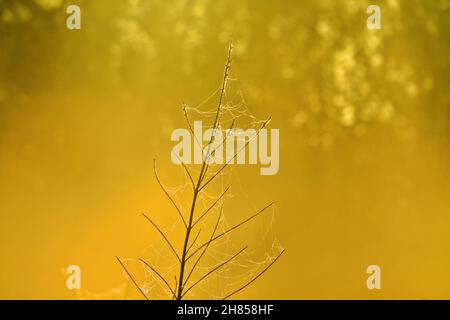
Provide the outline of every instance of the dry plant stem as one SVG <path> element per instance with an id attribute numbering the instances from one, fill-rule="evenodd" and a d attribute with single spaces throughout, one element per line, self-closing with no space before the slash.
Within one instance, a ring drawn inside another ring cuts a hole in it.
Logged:
<path id="1" fill-rule="evenodd" d="M 192 226 L 193 229 L 197 223 L 198 224 L 203 217 L 218 203 L 229 189 L 229 187 L 227 187 L 224 192 L 220 195 L 212 205 L 196 220 Z"/>
<path id="2" fill-rule="evenodd" d="M 176 296 L 177 285 L 178 281 L 177 283 L 177 278 L 175 275 L 174 280 L 175 280 L 173 293 L 172 298 L 172 300 L 175 300 Z"/>
<path id="3" fill-rule="evenodd" d="M 185 291 L 183 295 L 184 296 L 199 283 L 205 279 L 210 275 L 234 259 L 241 253 L 248 248 L 246 247 L 245 247 L 238 252 L 225 261 L 219 264 L 211 270 L 208 272 L 198 280 Z"/>
<path id="4" fill-rule="evenodd" d="M 206 154 L 203 158 L 201 169 L 196 183 L 186 166 L 182 161 L 180 161 L 188 176 L 193 189 L 193 195 L 187 223 L 182 212 L 161 182 L 156 169 L 156 160 L 154 160 L 154 173 L 158 183 L 177 211 L 186 229 L 184 240 L 182 255 L 180 257 L 166 236 L 155 223 L 144 214 L 144 217 L 154 226 L 164 239 L 175 255 L 180 263 L 179 277 L 175 277 L 175 285 L 173 290 L 165 278 L 144 260 L 138 259 L 155 273 L 163 282 L 172 294 L 172 299 L 180 300 L 192 289 L 199 283 L 219 269 L 234 259 L 247 248 L 246 247 L 235 254 L 209 271 L 193 284 L 185 291 L 185 287 L 198 264 L 208 249 L 211 243 L 253 219 L 270 207 L 274 203 L 271 203 L 245 220 L 216 236 L 216 232 L 223 212 L 223 205 L 222 205 L 213 231 L 208 242 L 201 245 L 192 253 L 188 254 L 198 239 L 201 229 L 189 246 L 192 229 L 218 204 L 229 188 L 227 188 L 203 214 L 194 222 L 194 217 L 197 201 L 203 188 L 215 179 L 224 168 L 244 150 L 253 139 L 258 137 L 261 129 L 265 128 L 270 121 L 270 118 L 265 121 L 255 136 L 248 140 L 241 149 L 205 182 L 209 167 L 209 156 L 217 150 L 210 151 L 215 136 L 214 132 L 219 128 L 222 104 L 226 91 L 231 63 L 231 59 L 233 43 L 230 43 L 222 81 L 220 93 L 212 129 L 213 129 Z M 264 270 L 245 285 L 224 298 L 225 299 L 243 289 L 257 279 L 279 258 L 284 251 L 284 249 Z M 193 265 L 186 279 L 184 279 L 187 267 L 188 260 L 202 249 L 202 251 Z M 133 278 L 119 258 L 117 259 L 135 285 L 148 301 L 148 298 Z M 183 102 L 183 113 L 188 124 L 190 131 L 194 133 L 190 123 L 185 104 Z M 219 147 L 225 143 L 227 137 L 225 137 Z M 234 127 L 235 118 L 233 120 L 230 129 Z M 196 142 L 203 148 L 202 144 L 198 141 Z"/>
<path id="5" fill-rule="evenodd" d="M 212 132 L 210 140 L 208 145 L 208 149 L 206 153 L 206 157 L 204 158 L 201 173 L 200 171 L 199 181 L 203 180 L 204 176 L 205 176 L 209 166 L 209 160 L 211 150 L 211 146 L 215 136 L 215 132 L 218 128 L 221 109 L 223 98 L 225 94 L 229 76 L 229 71 L 231 64 L 231 59 L 233 47 L 233 42 L 231 42 L 229 46 L 228 52 L 221 89 L 217 108 L 214 121 L 212 128 Z M 200 188 L 200 183 L 199 186 Z"/>
<path id="6" fill-rule="evenodd" d="M 215 153 L 217 150 L 219 148 L 223 146 L 227 140 L 227 139 L 231 134 L 234 127 L 235 121 L 235 119 L 233 119 L 231 124 L 228 130 L 228 132 L 222 140 L 222 142 L 217 146 L 216 147 L 210 154 L 207 154 L 205 161 L 209 161 L 211 154 Z M 210 166 L 208 166 L 205 171 L 204 176 L 206 176 L 207 171 L 209 167 Z"/>
<path id="7" fill-rule="evenodd" d="M 180 263 L 181 261 L 181 260 L 179 256 L 173 246 L 165 235 L 155 223 L 145 214 L 142 215 L 154 226 L 164 239 L 171 249 L 177 258 Z"/>
<path id="8" fill-rule="evenodd" d="M 209 246 L 209 244 L 206 246 L 205 246 L 202 252 L 199 256 L 196 261 L 193 265 L 186 279 L 184 284 L 186 285 L 194 271 L 197 265 L 200 261 L 206 252 Z M 219 214 L 214 228 L 210 238 L 211 241 L 214 237 L 216 233 L 221 217 L 223 213 L 223 206 L 222 206 Z"/>
<path id="9" fill-rule="evenodd" d="M 185 118 L 188 125 L 190 131 L 193 135 L 194 136 L 195 136 L 194 131 L 192 127 L 189 119 L 188 114 L 186 107 L 186 105 L 183 101 L 182 106 L 182 108 L 183 114 Z"/>
<path id="10" fill-rule="evenodd" d="M 192 176 L 189 171 L 187 167 L 184 163 L 182 160 L 181 162 L 181 160 L 175 152 L 174 154 L 177 158 L 178 160 L 181 164 L 187 175 L 188 176 L 191 183 L 191 185 L 193 189 L 195 188 L 195 184 L 193 180 Z"/>
<path id="11" fill-rule="evenodd" d="M 175 202 L 166 189 L 162 184 L 157 173 L 156 166 L 156 159 L 154 159 L 154 173 L 156 178 L 159 185 L 176 209 L 185 226 L 186 227 L 187 227 L 186 222 L 183 215 L 181 211 Z"/>
<path id="12" fill-rule="evenodd" d="M 210 243 L 218 239 L 232 231 L 248 222 L 253 219 L 259 215 L 267 209 L 274 204 L 273 202 L 268 205 L 256 213 L 245 220 L 236 225 L 211 239 L 199 247 L 192 253 L 187 257 L 187 261 L 188 260 L 193 256 L 201 249 L 206 246 L 209 246 Z"/>
<path id="13" fill-rule="evenodd" d="M 239 292 L 255 281 L 267 271 L 279 258 L 284 252 L 285 250 L 283 249 L 275 259 L 265 268 L 259 274 L 253 278 L 243 286 L 224 297 L 222 300 L 225 300 L 235 294 Z"/>
<path id="14" fill-rule="evenodd" d="M 196 236 L 192 242 L 191 245 L 190 244 L 187 250 L 187 253 L 189 253 L 189 252 L 192 247 L 196 242 L 201 232 L 201 230 L 200 228 Z"/>
<path id="15" fill-rule="evenodd" d="M 132 281 L 133 283 L 145 298 L 146 300 L 150 300 L 149 299 L 147 296 L 140 287 L 129 272 L 125 266 L 119 258 L 119 257 L 116 256 L 116 258 L 129 277 Z"/>
<path id="16" fill-rule="evenodd" d="M 175 293 L 170 286 L 163 276 L 150 265 L 145 261 L 143 259 L 139 259 L 139 260 L 155 273 L 164 283 L 172 294 L 174 295 Z"/>
<path id="17" fill-rule="evenodd" d="M 197 136 L 194 131 L 190 122 L 188 114 L 186 107 L 186 105 L 183 101 L 182 106 L 182 108 L 183 114 L 188 125 L 190 131 L 196 142 L 198 146 L 203 149 L 202 143 L 198 140 Z"/>
<path id="18" fill-rule="evenodd" d="M 188 169 L 185 164 L 181 161 L 180 161 L 182 165 L 190 180 L 192 188 L 194 189 L 195 188 L 195 184 L 193 179 Z"/>
<path id="19" fill-rule="evenodd" d="M 203 161 L 197 183 L 193 191 L 193 196 L 192 203 L 189 215 L 189 221 L 187 225 L 185 238 L 183 248 L 180 264 L 180 268 L 178 290 L 177 299 L 180 301 L 183 295 L 184 283 L 184 276 L 186 265 L 187 250 L 189 242 L 190 235 L 192 228 L 194 214 L 197 201 L 200 190 L 200 187 L 204 176 L 204 172 L 207 167 L 206 161 Z M 225 93 L 229 75 L 229 71 L 231 64 L 231 57 L 233 45 L 234 44 L 230 43 L 223 78 L 221 90 L 220 94 L 216 113 L 213 125 L 213 133 L 217 129 L 221 108 L 223 98 Z M 209 145 L 210 147 L 214 136 L 212 133 L 211 140 Z"/>
<path id="20" fill-rule="evenodd" d="M 215 177 L 229 165 L 242 151 L 246 149 L 248 145 L 251 141 L 259 136 L 260 130 L 264 129 L 270 121 L 272 119 L 270 118 L 266 120 L 258 131 L 256 135 L 255 135 L 245 143 L 245 145 L 235 153 L 233 157 L 226 162 L 221 168 L 200 187 L 199 191 L 206 187 L 209 183 L 213 181 Z"/>
<path id="21" fill-rule="evenodd" d="M 193 216 L 198 195 L 198 191 L 197 186 L 194 190 L 193 200 L 192 203 L 189 218 L 189 223 L 186 232 L 186 234 L 184 242 L 183 251 L 180 263 L 180 272 L 178 288 L 177 300 L 180 300 L 182 296 L 183 292 L 183 282 L 185 269 L 186 259 L 187 249 L 189 241 L 189 237 L 190 235 Z"/>

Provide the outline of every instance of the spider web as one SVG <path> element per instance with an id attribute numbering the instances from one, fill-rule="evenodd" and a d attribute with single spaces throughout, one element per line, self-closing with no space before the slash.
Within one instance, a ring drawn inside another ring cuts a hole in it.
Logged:
<path id="1" fill-rule="evenodd" d="M 198 251 L 187 263 L 185 278 L 189 277 L 183 291 L 189 290 L 184 298 L 193 299 L 221 299 L 244 285 L 264 271 L 284 249 L 274 234 L 273 229 L 275 218 L 275 210 L 274 205 L 247 223 L 210 244 L 190 277 L 188 275 L 198 256 L 202 253 L 201 246 L 209 240 L 217 222 L 216 235 L 221 234 L 260 210 L 261 204 L 256 205 L 250 198 L 241 179 L 236 165 L 230 164 L 216 176 L 212 182 L 199 193 L 196 207 L 194 220 L 207 210 L 224 192 L 225 194 L 192 231 L 189 242 L 190 248 L 189 253 Z M 158 271 L 159 276 L 139 259 L 129 258 L 121 259 L 142 291 L 150 299 L 171 299 L 175 296 L 160 277 L 164 278 L 173 290 L 176 285 L 176 280 L 180 271 L 180 263 L 166 244 L 163 240 L 149 244 L 143 251 L 144 260 Z M 244 130 L 251 129 L 259 130 L 266 121 L 257 119 L 248 108 L 241 90 L 232 88 L 236 85 L 236 79 L 230 76 L 220 109 L 218 130 L 224 130 L 233 126 Z M 221 87 L 218 87 L 211 95 L 195 106 L 183 105 L 187 122 L 202 120 L 203 132 L 213 128 Z M 192 199 L 192 186 L 188 174 L 179 166 L 184 175 L 184 181 L 175 186 L 169 186 L 161 182 L 162 186 L 181 210 L 185 219 L 187 219 Z M 174 218 L 173 223 L 161 231 L 169 238 L 180 238 L 180 234 L 184 237 L 186 230 L 180 217 Z M 109 291 L 123 298 L 130 298 L 139 293 L 132 280 L 127 276 L 126 284 Z M 205 182 L 224 165 L 211 163 L 207 171 Z M 200 175 L 201 165 L 190 165 L 188 169 L 194 180 Z M 181 256 L 183 241 L 172 242 L 176 251 Z M 202 145 L 202 150 L 206 150 L 209 141 L 193 141 Z M 246 243 L 248 247 L 234 258 L 233 257 Z M 214 268 L 218 268 L 201 281 L 195 283 Z M 229 208 L 234 208 L 240 212 L 234 215 Z M 212 154 L 206 152 L 205 160 Z M 238 136 L 237 139 L 246 139 Z M 232 224 L 230 220 L 237 221 Z M 192 290 L 188 289 L 194 284 Z"/>

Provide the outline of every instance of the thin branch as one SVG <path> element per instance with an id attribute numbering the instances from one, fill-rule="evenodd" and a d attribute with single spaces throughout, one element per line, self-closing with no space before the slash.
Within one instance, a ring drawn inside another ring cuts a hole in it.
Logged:
<path id="1" fill-rule="evenodd" d="M 184 162 L 181 161 L 181 163 L 187 174 L 189 178 L 193 189 L 195 188 L 195 184 L 193 179 L 187 167 L 184 163 Z"/>
<path id="2" fill-rule="evenodd" d="M 195 188 L 195 184 L 193 180 L 192 176 L 189 171 L 187 167 L 184 163 L 176 153 L 171 153 L 176 156 L 176 157 L 183 167 L 190 180 L 193 190 Z"/>
<path id="3" fill-rule="evenodd" d="M 231 296 L 239 292 L 255 281 L 267 271 L 279 258 L 284 252 L 285 250 L 283 249 L 281 253 L 269 264 L 266 268 L 255 277 L 243 286 L 231 293 L 224 297 L 222 300 L 225 300 Z"/>
<path id="4" fill-rule="evenodd" d="M 212 129 L 211 137 L 208 145 L 207 156 L 209 157 L 211 145 L 213 141 L 215 135 L 215 131 L 219 124 L 220 114 L 223 98 L 225 95 L 226 90 L 229 77 L 229 71 L 231 64 L 232 53 L 234 46 L 233 41 L 231 41 L 228 50 L 227 58 L 225 67 L 224 72 L 221 90 L 218 102 L 217 109 Z M 205 158 L 204 163 L 207 166 L 203 166 L 200 175 L 200 181 L 202 181 L 209 166 L 209 165 Z"/>
<path id="5" fill-rule="evenodd" d="M 179 281 L 177 299 L 180 300 L 182 296 L 184 287 L 184 274 L 186 266 L 187 256 L 187 251 L 191 229 L 192 224 L 200 186 L 202 182 L 204 175 L 205 166 L 207 166 L 206 162 L 203 162 L 199 175 L 198 179 L 197 184 L 193 191 L 193 197 L 190 211 L 189 216 L 189 222 L 186 227 L 186 231 L 180 264 L 180 273 L 178 281 Z M 233 45 L 231 41 L 228 52 L 227 61 L 225 67 L 222 85 L 216 114 L 214 122 L 213 128 L 217 128 L 220 112 L 223 96 L 224 96 L 228 79 L 228 74 L 231 63 L 231 56 Z M 212 138 L 214 135 L 210 137 L 212 141 Z"/>
<path id="6" fill-rule="evenodd" d="M 168 283 L 162 275 L 152 267 L 152 266 L 142 259 L 138 259 L 143 263 L 155 273 L 156 273 L 161 280 L 165 283 L 167 287 L 174 296 L 175 293 L 173 289 L 172 291 L 172 289 Z"/>
<path id="7" fill-rule="evenodd" d="M 212 242 L 218 239 L 246 223 L 253 219 L 259 215 L 274 204 L 274 202 L 273 202 L 268 205 L 256 213 L 245 220 L 229 229 L 210 240 L 199 247 L 192 253 L 188 256 L 186 260 L 188 260 L 194 255 L 202 248 L 208 245 Z"/>
<path id="8" fill-rule="evenodd" d="M 166 195 L 175 207 L 185 226 L 186 228 L 187 226 L 186 222 L 181 211 L 175 202 L 166 189 L 162 184 L 157 173 L 156 166 L 156 159 L 154 159 L 154 173 L 158 183 Z"/>
<path id="9" fill-rule="evenodd" d="M 188 125 L 189 129 L 194 136 L 194 131 L 191 124 L 189 119 L 187 110 L 186 105 L 183 101 L 182 104 L 182 108 L 183 114 Z"/>
<path id="10" fill-rule="evenodd" d="M 172 300 L 175 300 L 176 296 L 177 286 L 177 278 L 178 277 L 174 276 L 175 284 L 174 290 L 172 298 Z"/>
<path id="11" fill-rule="evenodd" d="M 205 246 L 202 252 L 199 256 L 196 261 L 193 265 L 184 283 L 185 286 L 193 273 L 197 265 L 200 261 L 203 256 L 206 252 L 212 239 L 213 239 L 217 230 L 223 211 L 223 206 L 222 204 L 220 212 L 217 219 L 215 226 L 208 242 L 208 245 Z"/>
<path id="12" fill-rule="evenodd" d="M 182 106 L 183 114 L 188 125 L 190 131 L 194 138 L 196 143 L 201 147 L 199 148 L 203 150 L 203 147 L 202 142 L 198 140 L 197 136 L 194 131 L 190 122 L 186 106 L 186 105 L 183 101 Z"/>
<path id="13" fill-rule="evenodd" d="M 228 186 L 225 190 L 216 200 L 200 217 L 196 220 L 192 226 L 193 229 L 197 223 L 198 224 L 203 217 L 218 203 L 229 189 L 229 187 Z"/>
<path id="14" fill-rule="evenodd" d="M 213 273 L 223 266 L 225 265 L 234 259 L 241 253 L 248 248 L 246 247 L 245 247 L 225 261 L 221 263 L 208 272 L 192 285 L 184 292 L 183 296 L 185 295 L 199 283 Z"/>
<path id="15" fill-rule="evenodd" d="M 217 150 L 218 149 L 224 145 L 228 138 L 231 134 L 234 127 L 235 121 L 237 119 L 233 119 L 231 124 L 226 135 L 225 136 L 222 140 L 221 144 L 220 144 L 208 155 L 208 159 L 204 159 L 206 160 L 204 161 L 209 160 L 210 155 L 216 152 Z M 209 168 L 209 166 L 205 169 L 204 176 L 206 176 L 206 174 Z"/>
<path id="16" fill-rule="evenodd" d="M 186 252 L 187 253 L 189 252 L 192 247 L 196 242 L 200 234 L 201 230 L 200 228 L 196 236 L 189 247 L 188 248 Z"/>
<path id="17" fill-rule="evenodd" d="M 259 136 L 260 131 L 266 127 L 269 122 L 270 122 L 271 118 L 269 116 L 268 120 L 266 120 L 258 131 L 252 138 L 248 140 L 242 148 L 235 153 L 233 157 L 228 160 L 219 170 L 200 187 L 199 191 L 200 191 L 209 184 L 212 180 L 234 160 L 242 151 L 246 149 L 249 143 Z"/>
<path id="18" fill-rule="evenodd" d="M 165 235 L 160 229 L 147 215 L 143 213 L 143 215 L 158 231 L 161 235 L 172 250 L 175 255 L 176 255 L 177 259 L 181 262 L 181 260 L 179 256 L 174 248 L 168 239 Z"/>
<path id="19" fill-rule="evenodd" d="M 116 258 L 129 277 L 132 281 L 133 283 L 138 289 L 145 298 L 146 300 L 150 300 L 149 299 L 147 296 L 140 287 L 129 272 L 125 266 L 119 258 L 119 257 L 116 256 Z"/>

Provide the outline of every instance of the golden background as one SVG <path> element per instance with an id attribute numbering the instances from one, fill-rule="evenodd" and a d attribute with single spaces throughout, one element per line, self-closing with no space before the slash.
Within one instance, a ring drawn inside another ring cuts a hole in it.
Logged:
<path id="1" fill-rule="evenodd" d="M 233 73 L 252 113 L 258 118 L 273 117 L 271 127 L 280 129 L 280 172 L 274 176 L 260 176 L 258 168 L 241 168 L 234 208 L 258 207 L 275 200 L 273 233 L 287 251 L 275 266 L 235 298 L 299 299 L 450 298 L 450 182 L 449 178 L 450 106 L 449 74 L 450 0 L 333 1 L 183 0 L 106 0 L 84 1 L 41 0 L 0 0 L 0 299 L 73 299 L 79 296 L 66 288 L 65 268 L 72 263 L 81 266 L 83 291 L 98 293 L 100 298 L 141 298 L 132 287 L 126 295 L 111 290 L 121 286 L 126 279 L 114 256 L 139 257 L 148 243 L 161 244 L 159 237 L 142 218 L 141 212 L 149 212 L 166 228 L 177 218 L 153 177 L 152 160 L 158 157 L 160 174 L 168 185 L 179 183 L 183 173 L 170 162 L 170 132 L 184 125 L 180 103 L 199 104 L 219 86 L 229 40 L 234 39 Z M 382 290 L 366 289 L 366 268 L 373 263 L 382 269 Z M 81 7 L 81 30 L 67 30 L 65 8 L 72 3 Z M 380 5 L 382 30 L 366 29 L 367 5 Z M 259 239 L 250 230 L 245 237 Z"/>

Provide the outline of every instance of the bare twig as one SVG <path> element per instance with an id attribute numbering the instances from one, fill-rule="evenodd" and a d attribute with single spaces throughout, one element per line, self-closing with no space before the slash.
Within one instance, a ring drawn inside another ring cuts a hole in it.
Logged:
<path id="1" fill-rule="evenodd" d="M 224 138 L 223 138 L 221 143 L 217 146 L 216 147 L 211 153 L 206 156 L 208 156 L 206 160 L 205 158 L 205 161 L 209 160 L 210 155 L 216 152 L 217 150 L 218 149 L 223 146 L 228 138 L 231 134 L 234 127 L 235 121 L 235 119 L 233 119 L 229 129 L 228 130 L 228 131 Z M 209 166 L 208 166 L 205 171 L 204 176 L 206 176 L 206 174 L 209 168 Z"/>
<path id="2" fill-rule="evenodd" d="M 189 178 L 191 183 L 192 188 L 195 188 L 195 184 L 193 180 L 192 176 L 189 171 L 187 167 L 184 163 L 176 153 L 171 153 L 174 155 L 175 155 L 178 160 L 181 164 Z"/>
<path id="3" fill-rule="evenodd" d="M 197 203 L 202 197 L 201 191 L 208 185 L 239 155 L 247 148 L 251 141 L 258 137 L 262 129 L 266 127 L 271 120 L 271 117 L 264 121 L 256 133 L 244 140 L 244 145 L 232 155 L 226 155 L 232 159 L 226 159 L 224 164 L 215 172 L 207 172 L 212 167 L 211 158 L 228 140 L 229 135 L 233 133 L 236 117 L 231 110 L 232 122 L 229 130 L 220 143 L 216 142 L 216 130 L 222 130 L 221 124 L 223 113 L 224 100 L 227 96 L 227 85 L 230 79 L 230 71 L 233 47 L 233 42 L 230 42 L 221 85 L 219 89 L 215 91 L 214 96 L 220 90 L 216 110 L 209 113 L 214 116 L 211 136 L 206 150 L 204 150 L 203 139 L 199 139 L 195 134 L 195 121 L 193 126 L 189 118 L 187 105 L 183 102 L 182 107 L 183 114 L 190 131 L 201 150 L 202 156 L 201 168 L 198 177 L 194 178 L 186 164 L 175 154 L 185 171 L 193 190 L 192 199 L 188 215 L 184 216 L 180 206 L 176 204 L 175 198 L 161 182 L 156 167 L 156 160 L 154 160 L 154 172 L 157 182 L 176 210 L 183 223 L 186 230 L 183 241 L 182 251 L 178 254 L 166 235 L 145 213 L 144 216 L 158 231 L 173 252 L 180 263 L 179 274 L 174 277 L 175 283 L 173 289 L 159 272 L 143 259 L 139 259 L 143 264 L 153 271 L 166 286 L 172 295 L 172 300 L 179 300 L 183 298 L 201 282 L 234 259 L 246 249 L 245 247 L 230 257 L 213 267 L 208 267 L 205 274 L 188 287 L 187 286 L 198 265 L 203 258 L 213 242 L 252 220 L 273 205 L 273 202 L 246 219 L 216 236 L 223 212 L 223 199 L 229 188 L 228 186 L 213 203 L 197 219 L 196 215 Z M 201 227 L 192 241 L 192 229 L 201 222 L 205 216 L 213 210 L 219 204 L 221 205 L 217 220 L 208 241 L 197 247 L 197 242 L 201 231 Z M 226 296 L 224 300 L 242 290 L 258 278 L 275 263 L 284 251 L 284 249 L 265 269 L 243 286 Z M 130 274 L 118 256 L 117 259 L 135 285 L 147 300 L 148 298 Z M 196 261 L 192 265 L 186 278 L 185 275 L 188 271 L 188 260 L 195 256 Z"/>
<path id="4" fill-rule="evenodd" d="M 183 114 L 188 125 L 190 131 L 194 136 L 194 131 L 190 122 L 186 106 L 186 105 L 183 101 L 182 106 L 182 108 Z"/>
<path id="5" fill-rule="evenodd" d="M 191 245 L 190 244 L 187 250 L 187 254 L 196 242 L 200 234 L 201 230 L 200 228 L 196 236 L 192 242 Z"/>
<path id="6" fill-rule="evenodd" d="M 222 171 L 244 150 L 245 150 L 249 143 L 253 140 L 259 136 L 260 131 L 266 127 L 269 122 L 270 122 L 271 118 L 269 118 L 269 119 L 265 121 L 261 127 L 253 137 L 247 141 L 243 147 L 235 153 L 233 157 L 228 160 L 219 170 L 200 187 L 199 191 L 200 191 L 205 187 L 211 182 L 212 182 L 217 175 Z"/>
<path id="7" fill-rule="evenodd" d="M 283 249 L 279 255 L 261 272 L 255 277 L 243 286 L 229 294 L 222 299 L 223 300 L 225 300 L 235 294 L 239 292 L 255 281 L 267 271 L 278 259 L 284 252 L 285 250 Z"/>
<path id="8" fill-rule="evenodd" d="M 154 272 L 164 283 L 173 295 L 175 294 L 174 290 L 173 290 L 163 276 L 149 264 L 145 261 L 143 259 L 139 259 L 139 260 Z"/>
<path id="9" fill-rule="evenodd" d="M 174 300 L 176 298 L 177 284 L 177 278 L 175 275 L 174 278 L 175 282 L 174 287 L 174 291 L 172 296 L 172 300 Z"/>
<path id="10" fill-rule="evenodd" d="M 146 300 L 150 300 L 149 299 L 147 296 L 140 287 L 134 279 L 130 273 L 120 259 L 116 255 L 116 258 L 129 277 L 133 283 L 140 292 L 145 298 Z"/>
<path id="11" fill-rule="evenodd" d="M 222 84 L 221 91 L 219 97 L 214 123 L 213 122 L 211 137 L 208 145 L 208 149 L 206 154 L 208 158 L 209 157 L 211 145 L 215 136 L 215 132 L 218 126 L 219 122 L 220 114 L 222 103 L 223 98 L 225 94 L 228 81 L 229 77 L 229 70 L 231 66 L 231 62 L 232 52 L 234 45 L 231 40 L 229 47 L 227 57 Z M 200 175 L 200 181 L 202 181 L 207 170 L 209 166 L 207 158 L 205 158 L 203 162 L 205 166 L 203 166 Z"/>
<path id="12" fill-rule="evenodd" d="M 196 267 L 206 252 L 209 246 L 209 244 L 205 246 L 202 252 L 199 256 L 196 261 L 193 265 L 185 281 L 184 285 L 186 285 L 186 284 L 193 273 Z M 223 206 L 222 206 L 219 214 L 214 228 L 212 234 L 211 234 L 209 243 L 212 243 L 210 242 L 214 237 L 216 232 L 223 212 Z"/>
<path id="13" fill-rule="evenodd" d="M 196 186 L 194 189 L 193 194 L 192 203 L 189 215 L 189 221 L 186 227 L 186 232 L 180 264 L 180 272 L 178 281 L 179 281 L 177 297 L 178 301 L 182 298 L 184 286 L 184 275 L 186 266 L 187 256 L 187 250 L 190 236 L 192 228 L 193 219 L 198 197 L 201 183 L 204 176 L 204 172 L 208 164 L 204 161 L 203 161 Z M 231 65 L 231 56 L 233 45 L 231 41 L 229 48 L 223 78 L 221 90 L 214 122 L 213 127 L 213 134 L 216 127 L 217 129 L 221 109 L 222 101 L 225 94 L 227 84 L 229 75 L 229 69 Z M 209 146 L 210 146 L 214 136 L 212 133 Z"/>
<path id="14" fill-rule="evenodd" d="M 188 260 L 199 251 L 203 247 L 208 245 L 212 242 L 218 239 L 232 231 L 237 228 L 248 222 L 254 218 L 256 217 L 267 209 L 274 204 L 273 202 L 268 205 L 256 213 L 245 220 L 229 229 L 210 240 L 199 247 L 192 253 L 187 257 L 187 261 Z"/>
<path id="15" fill-rule="evenodd" d="M 143 215 L 157 230 L 161 235 L 172 250 L 175 255 L 179 261 L 181 261 L 179 256 L 173 246 L 165 235 L 161 230 L 147 215 L 143 213 Z"/>
<path id="16" fill-rule="evenodd" d="M 183 215 L 181 211 L 175 202 L 166 189 L 161 182 L 157 173 L 156 166 L 156 159 L 154 159 L 154 173 L 158 183 L 164 192 L 176 209 L 186 228 L 187 226 L 187 225 Z"/>
<path id="17" fill-rule="evenodd" d="M 190 122 L 186 106 L 186 105 L 183 101 L 182 106 L 182 108 L 183 114 L 188 125 L 189 129 L 195 140 L 195 141 L 200 148 L 201 149 L 203 150 L 203 146 L 201 141 L 199 141 L 197 136 L 194 131 Z"/>
<path id="18" fill-rule="evenodd" d="M 203 276 L 187 289 L 186 290 L 183 295 L 184 296 L 185 295 L 199 283 L 209 276 L 210 275 L 234 259 L 248 247 L 245 247 L 225 261 L 219 264 Z"/>
<path id="19" fill-rule="evenodd" d="M 195 184 L 193 180 L 192 176 L 189 171 L 187 167 L 184 163 L 185 162 L 180 161 L 188 176 L 190 180 L 192 187 L 193 188 L 195 188 Z"/>
<path id="20" fill-rule="evenodd" d="M 228 186 L 225 190 L 216 200 L 199 218 L 193 223 L 192 228 L 195 227 L 196 223 L 197 225 L 203 217 L 218 203 L 229 189 L 229 187 Z"/>

